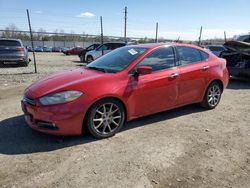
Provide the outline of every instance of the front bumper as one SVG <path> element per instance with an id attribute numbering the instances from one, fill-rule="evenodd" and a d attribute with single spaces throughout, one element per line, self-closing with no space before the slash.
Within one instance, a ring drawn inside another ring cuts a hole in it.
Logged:
<path id="1" fill-rule="evenodd" d="M 63 104 L 50 106 L 38 106 L 30 104 L 26 100 L 22 100 L 21 103 L 22 109 L 24 113 L 26 122 L 33 129 L 45 133 L 55 135 L 78 135 L 82 134 L 82 129 L 83 121 L 86 110 L 81 104 L 75 101 Z"/>

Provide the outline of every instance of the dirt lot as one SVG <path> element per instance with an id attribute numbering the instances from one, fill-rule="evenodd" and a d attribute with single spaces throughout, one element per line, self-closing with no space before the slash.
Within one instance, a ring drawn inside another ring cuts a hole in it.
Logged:
<path id="1" fill-rule="evenodd" d="M 249 187 L 250 183 L 250 82 L 246 80 L 232 80 L 223 95 L 220 105 L 214 110 L 206 111 L 196 105 L 192 105 L 132 121 L 126 124 L 122 131 L 112 138 L 101 140 L 96 140 L 87 135 L 79 137 L 55 137 L 37 133 L 28 128 L 23 118 L 20 106 L 20 99 L 25 88 L 35 80 L 51 72 L 78 67 L 81 65 L 76 56 L 66 56 L 59 54 L 37 54 L 39 74 L 30 74 L 34 68 L 0 68 L 0 182 L 0 187 L 107 187 L 219 187 Z"/>

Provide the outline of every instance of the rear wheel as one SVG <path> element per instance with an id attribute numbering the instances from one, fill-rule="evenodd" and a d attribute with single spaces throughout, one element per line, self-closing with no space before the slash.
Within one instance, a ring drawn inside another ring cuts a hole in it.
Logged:
<path id="1" fill-rule="evenodd" d="M 29 62 L 25 61 L 26 62 L 22 62 L 21 65 L 21 66 L 26 67 L 28 66 Z"/>
<path id="2" fill-rule="evenodd" d="M 211 109 L 215 108 L 219 103 L 221 98 L 222 90 L 220 84 L 218 82 L 214 82 L 210 84 L 209 87 L 208 87 L 202 102 L 201 104 L 204 108 Z"/>
<path id="3" fill-rule="evenodd" d="M 88 114 L 87 115 L 87 127 L 90 133 L 96 138 L 105 138 L 110 137 L 116 134 L 122 127 L 125 121 L 125 114 L 123 105 L 121 103 L 114 99 L 105 99 L 100 101 L 99 101 L 92 106 Z"/>

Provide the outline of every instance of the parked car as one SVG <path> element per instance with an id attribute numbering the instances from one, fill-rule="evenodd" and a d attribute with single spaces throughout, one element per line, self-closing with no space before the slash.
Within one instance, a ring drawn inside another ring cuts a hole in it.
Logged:
<path id="1" fill-rule="evenodd" d="M 76 47 L 69 49 L 62 52 L 66 55 L 79 55 L 80 53 L 83 49 L 82 47 Z"/>
<path id="2" fill-rule="evenodd" d="M 43 52 L 43 47 L 35 47 L 35 52 Z"/>
<path id="3" fill-rule="evenodd" d="M 26 48 L 28 52 L 33 52 L 32 47 L 31 46 L 27 46 Z"/>
<path id="4" fill-rule="evenodd" d="M 43 47 L 43 52 L 52 52 L 52 47 Z"/>
<path id="5" fill-rule="evenodd" d="M 240 77 L 246 77 L 250 78 L 250 43 L 243 42 L 239 41 L 227 41 L 224 45 L 226 48 L 226 50 L 221 53 L 220 57 L 221 57 L 227 60 L 227 67 L 231 76 Z"/>
<path id="6" fill-rule="evenodd" d="M 226 50 L 226 48 L 222 45 L 208 45 L 204 46 L 204 47 L 209 50 L 214 54 L 219 57 L 221 53 L 222 52 Z"/>
<path id="7" fill-rule="evenodd" d="M 28 66 L 29 62 L 28 53 L 26 49 L 23 45 L 21 40 L 17 39 L 10 39 L 0 38 L 0 63 L 3 64 L 14 64 L 24 66 Z"/>
<path id="8" fill-rule="evenodd" d="M 21 102 L 26 121 L 31 128 L 45 133 L 57 135 L 80 135 L 86 126 L 92 135 L 97 138 L 106 138 L 112 136 L 120 130 L 125 122 L 140 117 L 194 103 L 199 103 L 207 109 L 213 109 L 219 104 L 223 90 L 225 89 L 228 83 L 228 73 L 225 60 L 217 57 L 210 52 L 194 45 L 169 43 L 171 44 L 153 44 L 129 46 L 119 48 L 107 54 L 84 67 L 77 69 L 55 74 L 40 80 L 30 86 L 25 90 L 23 98 Z"/>
<path id="9" fill-rule="evenodd" d="M 52 50 L 52 52 L 62 52 L 63 49 L 59 47 L 53 47 Z"/>
<path id="10" fill-rule="evenodd" d="M 244 35 L 238 35 L 234 37 L 234 40 L 237 41 L 242 42 L 246 42 L 250 43 L 250 34 L 246 34 Z"/>
<path id="11" fill-rule="evenodd" d="M 98 58 L 102 56 L 102 52 L 103 50 L 103 55 L 106 54 L 115 49 L 118 48 L 122 47 L 126 45 L 126 43 L 122 42 L 108 42 L 110 43 L 105 43 L 94 50 L 90 51 L 86 53 L 85 58 L 86 62 L 89 63 Z"/>
<path id="12" fill-rule="evenodd" d="M 79 57 L 81 62 L 85 62 L 85 58 L 86 52 L 94 50 L 101 45 L 98 43 L 94 44 L 93 44 L 84 49 L 80 52 Z"/>

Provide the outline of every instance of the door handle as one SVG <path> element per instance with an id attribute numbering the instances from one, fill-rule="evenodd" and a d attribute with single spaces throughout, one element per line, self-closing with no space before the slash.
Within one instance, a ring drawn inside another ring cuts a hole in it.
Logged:
<path id="1" fill-rule="evenodd" d="M 174 79 L 180 75 L 177 73 L 172 73 L 169 77 L 172 79 Z"/>
<path id="2" fill-rule="evenodd" d="M 210 66 L 208 65 L 204 66 L 203 66 L 202 70 L 206 71 L 207 70 L 208 70 Z"/>

